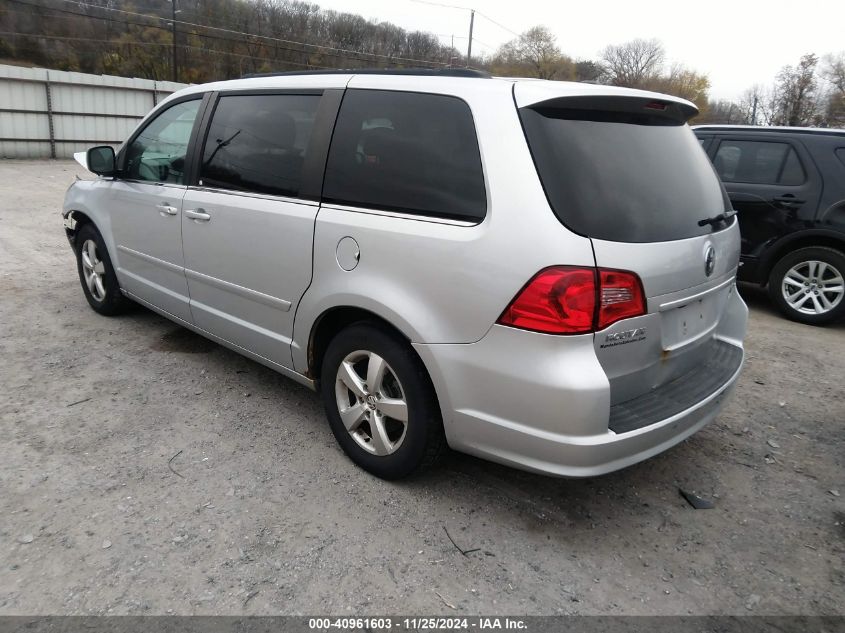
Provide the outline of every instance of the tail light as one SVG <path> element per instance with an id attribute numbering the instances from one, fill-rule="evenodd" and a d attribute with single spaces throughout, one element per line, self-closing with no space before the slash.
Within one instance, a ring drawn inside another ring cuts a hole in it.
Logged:
<path id="1" fill-rule="evenodd" d="M 622 319 L 638 316 L 645 314 L 645 298 L 640 279 L 635 273 L 615 270 L 599 269 L 598 271 L 600 282 L 599 292 L 600 296 L 600 306 L 597 317 L 597 330 L 601 330 Z"/>
<path id="2" fill-rule="evenodd" d="M 522 329 L 551 334 L 582 334 L 602 329 L 621 319 L 642 315 L 645 311 L 645 300 L 641 283 L 637 275 L 631 272 L 603 269 L 556 266 L 539 271 L 517 295 L 499 318 L 498 323 Z"/>

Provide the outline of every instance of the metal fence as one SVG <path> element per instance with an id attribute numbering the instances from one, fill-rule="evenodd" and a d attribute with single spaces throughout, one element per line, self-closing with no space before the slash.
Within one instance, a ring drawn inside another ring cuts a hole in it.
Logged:
<path id="1" fill-rule="evenodd" d="M 97 144 L 118 145 L 127 137 L 141 119 L 162 99 L 187 85 L 171 82 L 161 82 L 143 79 L 0 65 L 0 158 L 69 158 L 75 152 Z"/>

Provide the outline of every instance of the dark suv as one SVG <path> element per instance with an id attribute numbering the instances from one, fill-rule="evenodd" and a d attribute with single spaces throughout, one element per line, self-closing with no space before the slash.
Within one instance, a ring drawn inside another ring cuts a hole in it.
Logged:
<path id="1" fill-rule="evenodd" d="M 739 219 L 742 251 L 739 279 L 767 286 L 772 300 L 788 318 L 808 324 L 824 324 L 845 316 L 845 131 L 803 127 L 696 126 L 694 130 L 722 180 Z"/>

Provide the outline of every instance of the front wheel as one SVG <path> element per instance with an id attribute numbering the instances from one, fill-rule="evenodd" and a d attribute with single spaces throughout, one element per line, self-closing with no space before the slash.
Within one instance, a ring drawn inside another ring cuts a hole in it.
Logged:
<path id="1" fill-rule="evenodd" d="M 321 375 L 321 394 L 331 428 L 338 442 L 349 457 L 362 468 L 383 479 L 398 479 L 431 466 L 438 458 L 445 444 L 440 411 L 431 381 L 422 363 L 408 344 L 388 331 L 368 323 L 359 323 L 342 330 L 330 343 L 323 359 Z"/>
<path id="2" fill-rule="evenodd" d="M 781 312 L 790 319 L 807 324 L 820 325 L 834 321 L 845 316 L 845 254 L 835 249 L 827 247 L 805 247 L 797 250 L 783 257 L 773 268 L 769 280 L 769 292 L 772 299 Z"/>
<path id="3" fill-rule="evenodd" d="M 129 304 L 129 300 L 122 295 L 111 261 L 102 236 L 92 224 L 86 224 L 79 229 L 75 239 L 78 273 L 84 294 L 91 308 L 100 314 L 107 316 L 113 316 L 124 312 Z"/>

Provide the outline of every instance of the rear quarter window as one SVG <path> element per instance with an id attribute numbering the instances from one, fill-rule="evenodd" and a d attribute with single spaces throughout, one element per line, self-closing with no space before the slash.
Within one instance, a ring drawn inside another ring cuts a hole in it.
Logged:
<path id="1" fill-rule="evenodd" d="M 326 169 L 323 196 L 327 202 L 469 221 L 480 221 L 485 216 L 487 204 L 480 154 L 470 108 L 464 101 L 450 96 L 404 92 L 359 89 L 346 90 L 334 131 Z"/>

